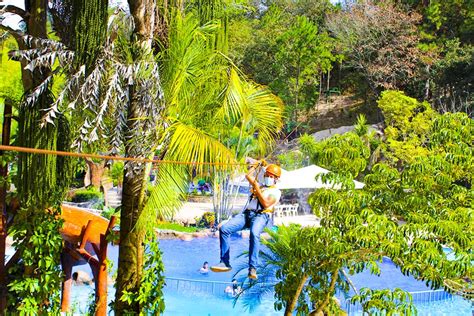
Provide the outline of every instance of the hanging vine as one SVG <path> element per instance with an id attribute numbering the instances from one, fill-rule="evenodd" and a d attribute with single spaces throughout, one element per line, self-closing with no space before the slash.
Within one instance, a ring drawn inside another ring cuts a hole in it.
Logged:
<path id="1" fill-rule="evenodd" d="M 68 185 L 68 179 L 71 179 L 71 158 L 42 155 L 20 154 L 18 161 L 18 175 L 16 183 L 21 207 L 15 216 L 10 232 L 14 240 L 14 248 L 20 252 L 22 261 L 9 271 L 10 280 L 9 287 L 9 310 L 17 310 L 26 315 L 39 314 L 51 314 L 59 309 L 59 292 L 61 281 L 61 274 L 58 264 L 62 246 L 62 238 L 58 232 L 63 222 L 59 219 L 60 211 L 60 202 Z M 19 119 L 18 141 L 21 146 L 54 150 L 70 150 L 70 141 L 68 123 L 64 117 L 60 117 L 57 125 L 48 124 L 43 130 L 39 128 L 38 123 L 44 110 L 52 101 L 52 94 L 43 94 L 33 107 L 24 107 L 20 113 Z"/>
<path id="2" fill-rule="evenodd" d="M 72 1 L 72 24 L 74 28 L 74 35 L 71 47 L 75 52 L 77 65 L 85 65 L 88 71 L 93 65 L 98 55 L 102 49 L 107 35 L 108 0 L 94 0 L 92 1 Z"/>
<path id="3" fill-rule="evenodd" d="M 72 162 L 70 158 L 47 155 L 35 155 L 23 153 L 18 156 L 18 175 L 15 182 L 21 207 L 15 215 L 9 231 L 14 240 L 14 248 L 19 252 L 21 259 L 9 272 L 8 312 L 26 315 L 42 315 L 59 314 L 60 288 L 62 277 L 59 265 L 60 255 L 62 248 L 62 238 L 59 232 L 62 225 L 60 205 L 72 176 Z M 71 136 L 68 119 L 60 113 L 55 113 L 55 124 L 44 124 L 40 127 L 45 111 L 49 110 L 55 101 L 51 89 L 57 70 L 54 61 L 49 65 L 45 64 L 29 67 L 30 60 L 21 58 L 21 53 L 19 57 L 25 70 L 23 80 L 27 94 L 19 112 L 18 146 L 51 150 L 71 151 Z M 107 19 L 107 0 L 83 1 L 69 1 L 73 8 L 58 11 L 68 22 L 69 36 L 65 43 L 77 52 L 71 65 L 86 65 L 86 71 L 93 66 L 105 40 Z M 23 38 L 24 45 L 34 52 L 40 49 L 48 56 L 60 45 L 46 39 L 46 2 L 41 2 L 30 8 L 32 18 L 28 25 L 28 30 L 36 30 L 30 34 L 36 37 L 27 36 Z"/>

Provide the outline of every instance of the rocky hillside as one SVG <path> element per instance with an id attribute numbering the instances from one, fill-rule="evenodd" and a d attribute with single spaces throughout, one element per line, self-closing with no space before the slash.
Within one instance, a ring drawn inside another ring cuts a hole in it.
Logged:
<path id="1" fill-rule="evenodd" d="M 297 132 L 312 134 L 315 139 L 319 141 L 329 137 L 335 134 L 342 134 L 353 130 L 359 114 L 364 114 L 369 124 L 375 129 L 380 129 L 379 123 L 382 119 L 381 113 L 375 105 L 369 105 L 363 100 L 350 95 L 334 95 L 322 100 L 312 109 L 301 118 L 301 125 L 306 127 L 305 131 L 300 130 Z M 289 138 L 279 142 L 272 156 L 275 156 L 290 151 L 298 149 L 298 138 L 287 137 Z"/>
<path id="2" fill-rule="evenodd" d="M 311 109 L 303 119 L 308 127 L 308 133 L 314 133 L 319 131 L 338 128 L 342 126 L 349 126 L 354 125 L 359 114 L 365 114 L 368 124 L 374 124 L 382 121 L 382 117 L 376 105 L 370 104 L 362 99 L 356 97 L 352 95 L 333 95 L 324 99 L 323 99 Z"/>

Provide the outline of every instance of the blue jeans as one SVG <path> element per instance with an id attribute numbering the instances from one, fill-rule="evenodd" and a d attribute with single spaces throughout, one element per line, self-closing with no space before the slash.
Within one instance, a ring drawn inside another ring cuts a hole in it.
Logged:
<path id="1" fill-rule="evenodd" d="M 230 245 L 229 243 L 231 234 L 246 228 L 250 228 L 249 260 L 249 268 L 256 268 L 258 263 L 258 259 L 260 244 L 260 235 L 269 221 L 270 217 L 269 213 L 259 213 L 247 210 L 232 218 L 220 228 L 220 248 L 221 262 L 222 262 L 229 266 L 230 254 Z"/>

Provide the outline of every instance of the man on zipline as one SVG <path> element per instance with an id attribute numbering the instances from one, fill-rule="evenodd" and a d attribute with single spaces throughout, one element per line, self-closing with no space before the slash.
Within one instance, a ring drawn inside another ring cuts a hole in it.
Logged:
<path id="1" fill-rule="evenodd" d="M 243 211 L 220 227 L 220 263 L 210 268 L 215 272 L 226 272 L 232 269 L 229 262 L 230 258 L 230 247 L 229 243 L 231 234 L 246 228 L 250 228 L 249 261 L 249 268 L 248 277 L 252 279 L 257 279 L 256 269 L 258 262 L 258 258 L 260 243 L 260 235 L 269 221 L 275 205 L 279 202 L 281 196 L 281 192 L 275 185 L 281 174 L 281 168 L 274 164 L 267 165 L 265 169 L 264 179 L 264 183 L 261 187 L 257 181 L 258 171 L 262 165 L 262 160 L 256 164 L 252 165 L 246 177 L 252 188 L 248 203 Z"/>

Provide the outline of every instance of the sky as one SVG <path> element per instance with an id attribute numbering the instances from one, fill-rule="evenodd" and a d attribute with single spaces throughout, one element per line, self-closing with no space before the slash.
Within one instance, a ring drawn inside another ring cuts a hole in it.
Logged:
<path id="1" fill-rule="evenodd" d="M 14 14 L 11 14 L 8 13 L 4 14 L 5 18 L 2 22 L 1 24 L 5 26 L 7 26 L 14 29 L 19 29 L 19 23 L 22 19 L 20 17 Z M 0 1 L 0 5 L 4 5 L 11 4 L 16 6 L 22 9 L 24 9 L 24 1 L 20 0 L 8 0 L 4 1 Z"/>

